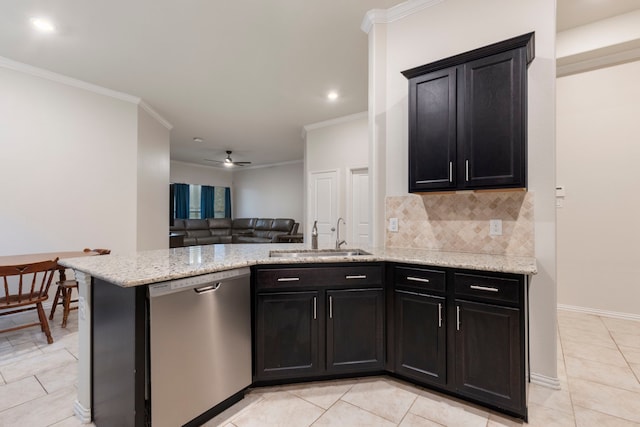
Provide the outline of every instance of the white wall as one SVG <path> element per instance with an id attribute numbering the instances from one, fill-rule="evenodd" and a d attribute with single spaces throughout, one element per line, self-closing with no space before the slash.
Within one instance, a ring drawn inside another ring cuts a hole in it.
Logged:
<path id="1" fill-rule="evenodd" d="M 176 161 L 170 161 L 170 183 L 182 183 L 198 185 L 204 185 L 224 187 L 232 187 L 232 171 L 218 168 L 204 166 L 188 163 Z"/>
<path id="2" fill-rule="evenodd" d="M 558 300 L 560 304 L 640 318 L 640 288 L 637 283 L 640 272 L 638 242 L 640 238 L 640 198 L 638 194 L 638 165 L 640 161 L 640 146 L 638 136 L 640 132 L 640 86 L 637 81 L 640 74 L 640 61 L 559 78 L 557 82 L 557 165 L 558 185 L 565 186 L 566 194 L 558 211 Z"/>
<path id="3" fill-rule="evenodd" d="M 528 139 L 529 145 L 529 190 L 535 193 L 535 239 L 539 273 L 531 282 L 530 326 L 531 368 L 537 382 L 546 382 L 554 386 L 558 386 L 556 366 L 556 292 L 555 223 L 555 0 L 524 0 L 515 2 L 508 0 L 448 0 L 387 24 L 377 23 L 369 33 L 370 65 L 369 73 L 370 87 L 369 133 L 371 137 L 372 181 L 377 188 L 372 189 L 377 195 L 407 195 L 408 151 L 408 84 L 401 71 L 526 33 L 535 31 L 536 57 L 529 69 Z M 384 221 L 375 217 L 374 244 L 384 237 Z M 383 212 L 385 202 L 379 198 L 374 201 L 375 212 Z"/>
<path id="4" fill-rule="evenodd" d="M 337 119 L 305 126 L 305 182 L 307 182 L 309 173 L 333 170 L 338 170 L 338 217 L 348 218 L 348 203 L 347 198 L 349 174 L 351 169 L 367 168 L 369 163 L 369 153 L 368 118 L 367 113 L 359 113 Z M 340 236 L 352 236 L 350 220 L 346 225 L 346 229 Z M 306 218 L 309 229 L 304 232 L 310 235 L 313 222 L 312 218 Z M 306 187 L 305 194 L 305 200 L 310 189 Z"/>
<path id="5" fill-rule="evenodd" d="M 232 214 L 233 218 L 253 217 L 274 218 L 291 218 L 303 225 L 303 162 L 293 163 L 257 168 L 236 169 L 233 173 L 233 182 L 232 191 L 233 205 Z"/>
<path id="6" fill-rule="evenodd" d="M 3 160 L 0 169 L 0 193 L 2 197 L 2 208 L 0 212 L 0 255 L 71 250 L 80 250 L 86 247 L 103 247 L 119 252 L 136 250 L 137 160 L 137 106 L 133 103 L 81 89 L 6 68 L 0 67 L 0 150 Z"/>
<path id="7" fill-rule="evenodd" d="M 153 117 L 143 107 L 138 107 L 138 166 L 137 170 L 138 178 L 137 193 L 138 197 L 137 206 L 137 250 L 169 248 L 168 235 L 169 219 L 167 213 L 169 201 L 170 143 L 170 130 Z"/>

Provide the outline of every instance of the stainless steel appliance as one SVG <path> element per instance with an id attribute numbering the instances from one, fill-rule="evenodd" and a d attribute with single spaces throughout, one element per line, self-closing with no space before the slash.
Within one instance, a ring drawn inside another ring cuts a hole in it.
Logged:
<path id="1" fill-rule="evenodd" d="M 182 426 L 220 403 L 242 391 L 251 384 L 251 328 L 249 268 L 240 268 L 149 285 L 149 350 L 150 370 L 149 375 L 152 427 L 171 427 Z"/>

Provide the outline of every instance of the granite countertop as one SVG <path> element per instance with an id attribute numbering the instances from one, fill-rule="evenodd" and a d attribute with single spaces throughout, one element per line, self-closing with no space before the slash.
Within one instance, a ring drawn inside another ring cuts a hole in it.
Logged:
<path id="1" fill-rule="evenodd" d="M 124 287 L 131 287 L 237 268 L 263 264 L 282 264 L 389 261 L 424 265 L 521 274 L 537 274 L 536 258 L 531 257 L 515 257 L 499 255 L 446 252 L 420 249 L 398 248 L 363 248 L 372 255 L 341 257 L 299 257 L 295 258 L 283 257 L 268 257 L 271 250 L 296 250 L 309 249 L 308 244 L 222 244 L 144 251 L 126 254 L 115 254 L 89 257 L 61 259 L 59 264 Z"/>

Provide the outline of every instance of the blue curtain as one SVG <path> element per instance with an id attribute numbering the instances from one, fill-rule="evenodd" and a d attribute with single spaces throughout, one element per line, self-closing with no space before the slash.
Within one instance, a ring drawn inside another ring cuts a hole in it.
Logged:
<path id="1" fill-rule="evenodd" d="M 189 184 L 174 184 L 175 196 L 175 210 L 176 212 L 175 217 L 179 219 L 189 219 Z"/>
<path id="2" fill-rule="evenodd" d="M 201 218 L 205 219 L 208 218 L 214 218 L 215 216 L 214 208 L 215 194 L 215 188 L 211 186 L 201 185 L 201 199 L 200 203 L 201 209 Z"/>
<path id="3" fill-rule="evenodd" d="M 225 191 L 225 218 L 231 218 L 231 199 L 230 188 L 226 186 Z"/>

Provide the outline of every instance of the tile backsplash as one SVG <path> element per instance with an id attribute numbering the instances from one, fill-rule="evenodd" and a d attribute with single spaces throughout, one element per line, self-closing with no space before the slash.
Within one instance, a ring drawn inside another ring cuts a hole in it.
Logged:
<path id="1" fill-rule="evenodd" d="M 487 192 L 436 194 L 412 194 L 404 196 L 391 196 L 386 198 L 385 218 L 387 227 L 385 243 L 385 247 L 418 248 L 459 252 L 482 253 L 517 256 L 534 256 L 534 242 L 533 193 L 523 191 L 505 191 L 503 192 Z M 491 219 L 502 219 L 502 236 L 489 236 L 489 223 Z M 398 218 L 398 232 L 392 232 L 388 230 L 389 218 Z"/>

